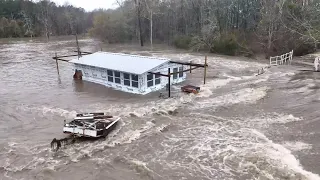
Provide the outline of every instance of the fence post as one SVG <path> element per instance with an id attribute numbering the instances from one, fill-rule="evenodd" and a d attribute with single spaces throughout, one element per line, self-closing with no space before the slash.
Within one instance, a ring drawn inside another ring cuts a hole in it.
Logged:
<path id="1" fill-rule="evenodd" d="M 168 68 L 168 97 L 171 97 L 171 77 L 170 72 L 171 74 L 170 69 L 171 68 Z"/>
<path id="2" fill-rule="evenodd" d="M 59 76 L 59 71 L 58 60 L 57 53 L 55 53 L 56 65 L 58 74 Z"/>
<path id="3" fill-rule="evenodd" d="M 270 66 L 272 65 L 271 60 L 271 55 L 269 58 L 269 62 Z"/>
<path id="4" fill-rule="evenodd" d="M 206 84 L 206 80 L 207 68 L 207 56 L 205 56 L 205 60 L 204 69 L 204 84 Z"/>

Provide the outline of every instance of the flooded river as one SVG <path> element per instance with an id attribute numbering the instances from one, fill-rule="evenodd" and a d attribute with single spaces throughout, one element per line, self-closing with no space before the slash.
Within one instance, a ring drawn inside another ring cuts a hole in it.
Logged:
<path id="1" fill-rule="evenodd" d="M 207 83 L 203 85 L 203 69 L 196 70 L 189 74 L 187 82 L 202 87 L 199 95 L 187 95 L 178 91 L 182 84 L 173 86 L 173 98 L 165 99 L 158 98 L 159 92 L 141 96 L 115 91 L 93 83 L 73 81 L 72 77 L 73 73 L 71 65 L 65 62 L 59 63 L 60 75 L 58 75 L 55 62 L 52 57 L 56 51 L 60 55 L 70 54 L 76 49 L 74 40 L 60 40 L 47 43 L 39 41 L 11 41 L 0 44 L 0 180 L 19 179 L 62 179 L 153 180 L 193 180 L 254 179 L 265 180 L 269 179 L 312 180 L 320 179 L 320 132 L 320 74 L 301 70 L 308 67 L 284 66 L 267 68 L 264 74 L 256 76 L 258 69 L 268 65 L 266 61 L 250 61 L 244 58 L 209 55 L 208 60 L 209 66 Z M 65 136 L 62 132 L 63 119 L 72 118 L 76 113 L 102 111 L 121 116 L 121 121 L 115 130 L 105 139 L 94 141 L 85 141 L 67 146 L 55 153 L 50 150 L 50 143 L 53 138 L 61 138 Z M 174 60 L 204 63 L 204 55 L 173 50 L 169 48 L 151 51 L 127 46 L 110 46 L 104 50 L 170 58 Z M 96 51 L 100 49 L 98 41 L 88 39 L 80 41 L 82 51 Z"/>

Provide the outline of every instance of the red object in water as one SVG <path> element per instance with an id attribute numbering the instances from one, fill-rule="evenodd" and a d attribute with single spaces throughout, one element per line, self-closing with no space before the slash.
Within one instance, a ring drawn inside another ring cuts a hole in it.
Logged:
<path id="1" fill-rule="evenodd" d="M 75 70 L 75 72 L 73 76 L 74 79 L 77 79 L 82 80 L 82 71 L 80 70 Z"/>
<path id="2" fill-rule="evenodd" d="M 200 88 L 200 87 L 195 86 L 191 85 L 187 85 L 182 87 L 181 86 L 181 90 L 184 92 L 197 94 L 198 92 L 199 94 Z"/>

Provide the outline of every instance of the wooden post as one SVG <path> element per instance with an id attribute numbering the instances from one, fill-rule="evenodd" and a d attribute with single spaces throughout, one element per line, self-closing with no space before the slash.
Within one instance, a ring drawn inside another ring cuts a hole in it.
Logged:
<path id="1" fill-rule="evenodd" d="M 58 74 L 59 76 L 59 71 L 58 60 L 57 53 L 55 53 L 56 65 Z"/>
<path id="2" fill-rule="evenodd" d="M 78 55 L 78 61 L 81 56 L 80 48 L 79 45 L 77 36 L 77 32 L 76 35 L 76 42 Z"/>
<path id="3" fill-rule="evenodd" d="M 168 76 L 169 74 L 168 79 L 168 97 L 171 97 L 171 87 L 170 89 L 171 85 L 171 81 L 170 68 L 168 68 Z"/>
<path id="4" fill-rule="evenodd" d="M 205 56 L 205 60 L 204 69 L 204 84 L 206 84 L 206 80 L 207 66 L 207 56 Z"/>
<path id="5" fill-rule="evenodd" d="M 190 73 L 192 73 L 192 68 L 191 70 L 192 67 L 190 63 Z M 192 63 L 192 60 L 188 61 L 191 63 Z"/>

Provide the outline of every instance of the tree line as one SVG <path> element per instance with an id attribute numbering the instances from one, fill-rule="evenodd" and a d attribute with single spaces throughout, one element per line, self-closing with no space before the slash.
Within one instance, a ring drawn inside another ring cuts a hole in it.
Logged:
<path id="1" fill-rule="evenodd" d="M 94 15 L 93 26 L 90 30 L 91 35 L 109 43 L 139 42 L 141 46 L 152 46 L 153 42 L 160 43 L 165 43 L 182 48 L 198 51 L 199 50 L 207 50 L 211 52 L 233 55 L 242 54 L 250 55 L 257 53 L 264 52 L 267 56 L 284 53 L 293 50 L 296 55 L 301 55 L 315 51 L 319 44 L 320 36 L 320 0 L 118 0 L 119 8 L 112 10 L 99 11 Z"/>
<path id="2" fill-rule="evenodd" d="M 29 0 L 0 0 L 0 38 L 19 37 L 30 37 L 45 36 L 49 39 L 51 35 L 57 36 L 60 35 L 68 35 L 78 33 L 86 33 L 89 28 L 92 27 L 94 12 L 85 12 L 85 10 L 81 8 L 77 8 L 71 5 L 66 4 L 62 6 L 57 6 L 55 3 L 48 0 L 43 0 L 36 2 Z"/>
<path id="3" fill-rule="evenodd" d="M 117 0 L 119 7 L 111 10 L 98 9 L 88 13 L 83 9 L 66 4 L 62 6 L 58 6 L 49 0 L 42 0 L 35 2 L 28 0 L 0 0 L 0 38 L 15 37 L 26 37 L 45 36 L 49 39 L 52 35 L 56 36 L 88 33 L 93 37 L 109 43 L 118 43 L 137 42 L 142 46 L 148 46 L 152 47 L 154 43 L 165 43 L 181 48 L 197 51 L 203 50 L 218 53 L 233 55 L 244 54 L 249 56 L 258 53 L 265 53 L 266 57 L 294 50 L 295 55 L 301 55 L 315 51 L 319 45 L 320 35 L 320 0 Z"/>

